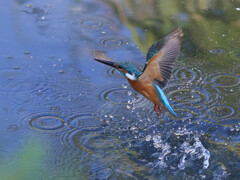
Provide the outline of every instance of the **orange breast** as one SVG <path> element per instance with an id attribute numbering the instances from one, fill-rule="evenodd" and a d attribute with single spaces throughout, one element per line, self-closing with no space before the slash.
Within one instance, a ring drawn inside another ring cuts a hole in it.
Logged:
<path id="1" fill-rule="evenodd" d="M 147 98 L 155 104 L 161 106 L 162 106 L 162 104 L 159 100 L 157 92 L 156 93 L 155 89 L 153 85 L 153 82 L 149 80 L 141 80 L 133 81 L 128 79 L 129 84 L 133 87 L 132 88 Z"/>

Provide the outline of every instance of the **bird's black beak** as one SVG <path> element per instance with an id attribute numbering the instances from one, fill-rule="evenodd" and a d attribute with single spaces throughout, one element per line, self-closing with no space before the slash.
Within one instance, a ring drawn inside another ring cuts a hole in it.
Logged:
<path id="1" fill-rule="evenodd" d="M 93 59 L 99 62 L 107 65 L 115 68 L 120 70 L 121 68 L 122 70 L 122 67 L 116 63 L 111 61 L 104 60 L 98 59 Z"/>

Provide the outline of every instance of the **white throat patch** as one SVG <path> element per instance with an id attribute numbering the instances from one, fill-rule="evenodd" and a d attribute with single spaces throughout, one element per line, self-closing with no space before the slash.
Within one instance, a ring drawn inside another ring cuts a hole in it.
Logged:
<path id="1" fill-rule="evenodd" d="M 137 80 L 136 76 L 135 75 L 135 74 L 132 75 L 128 73 L 126 73 L 126 77 L 129 79 L 135 81 L 133 80 Z"/>

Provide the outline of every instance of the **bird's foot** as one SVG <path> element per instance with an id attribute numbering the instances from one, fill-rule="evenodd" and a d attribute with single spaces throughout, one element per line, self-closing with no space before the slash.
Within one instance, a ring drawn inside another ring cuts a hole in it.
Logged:
<path id="1" fill-rule="evenodd" d="M 160 111 L 161 114 L 162 112 L 162 111 L 161 107 L 155 104 L 154 107 L 154 111 L 155 111 L 158 116 Z M 159 111 L 158 112 L 158 110 L 159 110 Z"/>

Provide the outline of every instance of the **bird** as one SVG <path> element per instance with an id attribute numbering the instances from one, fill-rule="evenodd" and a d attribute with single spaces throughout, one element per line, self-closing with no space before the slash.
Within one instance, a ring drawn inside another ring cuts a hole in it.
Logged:
<path id="1" fill-rule="evenodd" d="M 162 89 L 166 86 L 168 82 L 171 77 L 174 67 L 175 62 L 179 55 L 181 46 L 181 42 L 183 35 L 182 28 L 176 28 L 162 38 L 151 45 L 146 55 L 146 61 L 143 69 L 140 71 L 128 62 L 124 62 L 120 63 L 114 62 L 103 54 L 98 51 L 93 53 L 95 62 L 96 61 L 112 67 L 116 69 L 126 78 L 133 89 L 145 97 L 149 100 L 154 103 L 154 110 L 158 116 L 160 111 L 161 114 L 163 108 L 167 111 L 176 116 L 177 115 L 171 106 L 167 98 Z"/>

